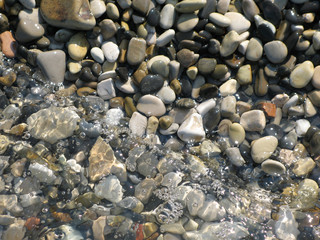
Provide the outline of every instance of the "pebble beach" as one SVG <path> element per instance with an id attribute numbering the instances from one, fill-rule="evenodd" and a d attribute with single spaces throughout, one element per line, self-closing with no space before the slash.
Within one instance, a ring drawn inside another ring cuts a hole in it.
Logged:
<path id="1" fill-rule="evenodd" d="M 320 57 L 320 2 L 315 0 L 30 0 L 0 0 L 0 239 L 7 240 L 282 240 L 320 240 Z"/>

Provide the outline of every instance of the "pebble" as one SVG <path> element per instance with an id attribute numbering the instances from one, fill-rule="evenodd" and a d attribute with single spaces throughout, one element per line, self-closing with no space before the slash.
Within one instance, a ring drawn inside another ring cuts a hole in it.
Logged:
<path id="1" fill-rule="evenodd" d="M 117 88 L 118 89 L 122 92 L 129 94 L 133 94 L 138 92 L 138 88 L 134 83 L 131 77 L 129 77 L 128 81 L 124 82 L 126 83 L 122 82 L 119 78 L 116 79 L 115 84 Z"/>
<path id="2" fill-rule="evenodd" d="M 214 71 L 215 67 L 216 67 L 217 63 L 216 59 L 212 58 L 201 58 L 198 62 L 197 67 L 198 65 L 198 69 L 201 74 L 205 75 L 209 74 Z"/>
<path id="3" fill-rule="evenodd" d="M 247 85 L 252 83 L 252 72 L 251 65 L 247 64 L 242 66 L 238 69 L 237 75 L 236 73 L 236 78 L 239 84 L 242 85 Z"/>
<path id="4" fill-rule="evenodd" d="M 203 140 L 205 136 L 205 133 L 203 128 L 202 119 L 201 115 L 197 113 L 193 113 L 185 120 L 183 122 L 179 128 L 177 132 L 178 135 L 181 140 L 185 142 L 199 142 Z"/>
<path id="5" fill-rule="evenodd" d="M 196 216 L 200 208 L 204 205 L 205 199 L 205 194 L 200 190 L 193 189 L 187 194 L 186 201 L 186 205 L 190 215 L 192 216 Z"/>
<path id="6" fill-rule="evenodd" d="M 232 144 L 239 145 L 244 141 L 245 137 L 245 131 L 243 127 L 238 123 L 232 123 L 229 127 L 228 133 Z"/>
<path id="7" fill-rule="evenodd" d="M 34 113 L 27 119 L 28 129 L 34 138 L 41 139 L 52 144 L 56 143 L 58 140 L 66 138 L 72 136 L 74 131 L 77 126 L 77 121 L 79 120 L 79 116 L 73 111 L 66 108 L 54 107 L 52 107 L 38 111 L 38 112 Z"/>
<path id="8" fill-rule="evenodd" d="M 107 61 L 111 63 L 115 62 L 118 59 L 120 52 L 118 45 L 111 41 L 107 41 L 103 43 L 102 44 L 101 48 Z"/>
<path id="9" fill-rule="evenodd" d="M 213 98 L 209 99 L 205 101 L 204 101 L 196 107 L 197 112 L 198 112 L 203 118 L 205 114 L 209 112 L 208 111 L 212 109 L 216 106 L 216 102 Z"/>
<path id="10" fill-rule="evenodd" d="M 236 79 L 231 79 L 227 81 L 220 86 L 219 89 L 221 96 L 224 97 L 226 96 L 235 94 L 240 86 Z M 201 96 L 201 93 L 200 94 Z"/>
<path id="11" fill-rule="evenodd" d="M 18 41 L 22 43 L 27 43 L 37 39 L 39 39 L 43 36 L 45 31 L 43 27 L 39 24 L 32 21 L 33 20 L 26 19 L 24 20 L 20 20 L 16 30 L 16 32 L 15 36 Z"/>
<path id="12" fill-rule="evenodd" d="M 209 19 L 210 21 L 218 26 L 223 27 L 227 27 L 231 24 L 231 20 L 227 17 L 219 13 L 213 12 L 209 14 Z"/>
<path id="13" fill-rule="evenodd" d="M 132 3 L 132 7 L 139 12 L 144 15 L 146 15 L 149 9 L 150 3 L 152 1 L 148 0 L 144 1 L 145 0 L 133 0 Z"/>
<path id="14" fill-rule="evenodd" d="M 296 176 L 304 176 L 308 174 L 315 168 L 316 164 L 313 160 L 312 158 L 308 157 L 306 158 L 298 159 L 294 164 L 292 171 Z"/>
<path id="15" fill-rule="evenodd" d="M 87 54 L 88 50 L 90 46 L 88 41 L 83 33 L 77 33 L 71 37 L 67 45 L 68 51 L 69 56 L 76 61 L 80 61 L 84 59 L 84 58 Z"/>
<path id="16" fill-rule="evenodd" d="M 239 34 L 235 31 L 232 30 L 226 34 L 222 41 L 220 49 L 220 54 L 222 57 L 226 57 L 234 53 L 238 47 L 240 40 Z"/>
<path id="17" fill-rule="evenodd" d="M 316 66 L 314 69 L 314 72 L 312 77 L 311 82 L 314 88 L 315 87 L 316 89 L 320 89 L 320 66 Z"/>
<path id="18" fill-rule="evenodd" d="M 251 110 L 247 112 L 245 112 L 241 115 L 240 122 L 240 123 L 246 131 L 261 131 L 265 128 L 266 124 L 266 119 L 264 114 L 263 111 L 259 110 Z"/>
<path id="19" fill-rule="evenodd" d="M 104 80 L 98 83 L 97 86 L 97 94 L 104 100 L 108 100 L 112 98 L 116 97 L 116 92 L 114 87 L 114 83 L 112 79 L 110 78 L 105 80 Z"/>
<path id="20" fill-rule="evenodd" d="M 176 24 L 177 28 L 180 32 L 186 32 L 190 31 L 198 24 L 199 20 L 198 16 L 196 14 L 192 13 L 184 13 L 186 14 L 181 14 L 178 19 Z"/>
<path id="21" fill-rule="evenodd" d="M 170 29 L 173 25 L 175 21 L 176 15 L 175 8 L 173 4 L 169 3 L 162 8 L 162 9 L 160 13 L 160 21 L 159 23 L 160 27 L 166 30 L 166 29 Z"/>
<path id="22" fill-rule="evenodd" d="M 258 38 L 251 38 L 248 44 L 246 52 L 246 58 L 251 61 L 259 61 L 261 58 L 263 54 L 263 46 L 261 42 Z"/>
<path id="23" fill-rule="evenodd" d="M 91 47 L 90 53 L 93 59 L 97 62 L 101 64 L 103 63 L 105 59 L 103 51 L 99 48 L 97 47 L 93 47 L 92 49 Z"/>
<path id="24" fill-rule="evenodd" d="M 159 125 L 161 129 L 166 130 L 173 124 L 173 119 L 174 121 L 173 117 L 172 117 L 168 115 L 167 116 L 163 116 L 159 118 Z"/>
<path id="25" fill-rule="evenodd" d="M 95 186 L 94 191 L 95 195 L 99 198 L 104 199 L 106 199 L 111 202 L 116 203 L 121 201 L 123 196 L 122 187 L 119 180 L 116 176 L 110 175 L 104 179 Z"/>
<path id="26" fill-rule="evenodd" d="M 222 117 L 228 118 L 232 117 L 236 110 L 236 98 L 233 96 L 226 96 L 226 97 L 222 99 L 220 106 L 221 114 Z"/>
<path id="27" fill-rule="evenodd" d="M 290 85 L 295 88 L 302 88 L 306 86 L 311 80 L 313 76 L 314 72 L 314 67 L 312 62 L 310 61 L 305 61 L 299 65 L 291 72 L 290 77 Z"/>
<path id="28" fill-rule="evenodd" d="M 50 0 L 42 0 L 40 6 L 41 14 L 45 21 L 52 26 L 77 30 L 88 30 L 92 29 L 95 25 L 96 21 L 90 10 L 90 5 L 88 0 L 72 0 L 68 1 L 60 0 L 53 2 Z M 81 9 L 81 12 L 79 13 L 78 9 Z"/>
<path id="29" fill-rule="evenodd" d="M 240 167 L 244 165 L 245 164 L 245 160 L 244 159 L 241 155 L 239 148 L 235 147 L 233 147 L 225 150 L 225 152 L 230 162 L 234 165 L 238 167 Z"/>
<path id="30" fill-rule="evenodd" d="M 264 51 L 269 61 L 270 61 L 273 63 L 282 63 L 287 56 L 288 52 L 286 45 L 282 42 L 277 40 L 266 43 L 264 46 Z"/>
<path id="31" fill-rule="evenodd" d="M 302 137 L 304 136 L 311 125 L 309 121 L 305 119 L 300 119 L 296 121 L 296 125 L 295 129 L 298 136 L 298 137 Z"/>
<path id="32" fill-rule="evenodd" d="M 137 112 L 134 112 L 131 117 L 129 123 L 129 127 L 133 134 L 141 137 L 145 135 L 147 126 L 147 118 L 141 114 Z"/>
<path id="33" fill-rule="evenodd" d="M 163 87 L 164 81 L 163 77 L 162 77 L 159 75 L 153 75 L 149 74 L 142 79 L 140 83 L 140 88 L 141 92 L 143 95 L 157 92 Z"/>
<path id="34" fill-rule="evenodd" d="M 47 80 L 48 81 L 55 84 L 61 83 L 65 80 L 64 79 L 66 64 L 66 54 L 61 50 L 51 50 L 53 51 L 42 52 L 37 55 L 37 63 L 41 70 Z"/>
<path id="35" fill-rule="evenodd" d="M 261 169 L 266 173 L 273 176 L 277 176 L 285 173 L 286 169 L 284 165 L 281 162 L 270 159 L 266 159 L 261 165 Z"/>
<path id="36" fill-rule="evenodd" d="M 166 46 L 174 37 L 175 35 L 175 30 L 173 29 L 169 29 L 167 30 L 157 37 L 156 44 L 157 46 L 162 47 Z"/>
<path id="37" fill-rule="evenodd" d="M 114 22 L 110 19 L 105 19 L 99 23 L 99 27 L 100 27 L 101 34 L 104 40 L 108 40 L 113 37 L 116 33 L 117 32 L 117 28 Z"/>
<path id="38" fill-rule="evenodd" d="M 262 162 L 270 157 L 276 149 L 278 145 L 278 141 L 276 137 L 272 136 L 265 136 L 267 137 L 263 137 L 256 140 L 251 143 L 251 155 L 253 160 L 257 163 L 262 163 Z"/>
<path id="39" fill-rule="evenodd" d="M 56 179 L 57 178 L 52 170 L 48 168 L 48 167 L 38 163 L 33 163 L 29 165 L 29 170 L 33 176 L 43 183 L 52 184 Z"/>
<path id="40" fill-rule="evenodd" d="M 32 9 L 35 8 L 36 4 L 36 1 L 34 0 L 19 0 L 19 1 L 24 7 L 28 9 Z"/>
<path id="41" fill-rule="evenodd" d="M 193 12 L 198 10 L 204 7 L 206 3 L 206 0 L 184 0 L 182 1 L 181 1 L 175 5 L 175 10 L 180 13 L 193 13 Z"/>
<path id="42" fill-rule="evenodd" d="M 137 110 L 143 113 L 147 116 L 161 116 L 165 114 L 166 110 L 164 103 L 157 97 L 152 95 L 148 95 L 145 95 L 140 98 L 137 105 Z"/>
<path id="43" fill-rule="evenodd" d="M 249 29 L 251 25 L 250 21 L 244 16 L 242 14 L 235 12 L 228 12 L 223 15 L 228 18 L 229 18 L 231 23 L 230 24 L 227 29 L 229 30 L 227 31 L 235 31 L 239 34 L 243 33 Z"/>
<path id="44" fill-rule="evenodd" d="M 90 1 L 90 8 L 92 13 L 95 18 L 98 18 L 102 16 L 106 11 L 106 6 L 104 2 L 105 1 L 99 0 L 92 0 L 94 1 Z"/>
<path id="45" fill-rule="evenodd" d="M 242 3 L 242 8 L 245 16 L 249 21 L 253 21 L 254 20 L 254 16 L 259 14 L 260 12 L 260 11 L 254 0 L 243 0 Z"/>
<path id="46" fill-rule="evenodd" d="M 203 205 L 199 210 L 197 214 L 201 219 L 207 222 L 217 221 L 221 219 L 226 216 L 226 211 L 218 202 L 214 201 L 205 201 Z"/>
<path id="47" fill-rule="evenodd" d="M 144 39 L 140 38 L 132 38 L 129 43 L 127 53 L 127 62 L 131 65 L 137 65 L 141 63 L 144 60 L 145 56 L 146 46 L 146 42 Z"/>
<path id="48" fill-rule="evenodd" d="M 18 220 L 14 223 L 10 224 L 8 228 L 3 232 L 3 236 L 2 234 L 3 239 L 12 240 L 20 240 L 24 239 L 24 238 L 26 231 L 26 230 L 24 226 L 25 222 L 24 220 Z"/>
<path id="49" fill-rule="evenodd" d="M 164 104 L 169 104 L 174 102 L 176 98 L 176 94 L 175 93 L 171 88 L 167 86 L 168 87 L 163 87 L 157 92 L 156 96 L 162 100 Z"/>

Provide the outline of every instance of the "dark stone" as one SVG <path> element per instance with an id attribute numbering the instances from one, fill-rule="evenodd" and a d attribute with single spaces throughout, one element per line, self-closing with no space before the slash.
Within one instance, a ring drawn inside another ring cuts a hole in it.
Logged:
<path id="1" fill-rule="evenodd" d="M 100 35 L 101 31 L 101 28 L 99 26 L 95 26 L 92 30 L 88 31 L 86 35 L 87 37 L 87 38 L 91 39 L 95 39 L 96 38 Z"/>
<path id="2" fill-rule="evenodd" d="M 215 107 L 207 112 L 204 116 L 203 118 L 203 122 L 205 130 L 210 132 L 211 131 L 215 129 L 219 123 L 221 118 L 221 115 L 219 107 L 215 106 L 217 107 Z"/>
<path id="3" fill-rule="evenodd" d="M 192 89 L 192 85 L 186 76 L 183 76 L 180 81 L 181 83 L 181 87 L 183 96 L 188 97 L 192 96 L 191 95 Z"/>
<path id="4" fill-rule="evenodd" d="M 317 13 L 320 9 L 320 5 L 319 1 L 307 1 L 309 2 L 305 2 L 302 6 L 299 11 L 300 14 L 309 13 Z"/>
<path id="5" fill-rule="evenodd" d="M 265 136 L 273 136 L 277 138 L 279 140 L 284 136 L 284 132 L 280 126 L 275 124 L 267 124 L 265 128 L 263 134 Z"/>
<path id="6" fill-rule="evenodd" d="M 316 157 L 320 155 L 320 131 L 316 131 L 318 132 L 314 133 L 310 141 L 310 146 L 309 144 L 310 149 L 310 153 Z"/>
<path id="7" fill-rule="evenodd" d="M 124 83 L 128 81 L 128 68 L 126 67 L 118 67 L 117 69 L 116 67 L 116 72 L 118 75 L 121 81 L 122 82 Z"/>
<path id="8" fill-rule="evenodd" d="M 304 137 L 304 142 L 305 140 L 308 144 L 309 143 L 314 134 L 319 131 L 319 128 L 315 126 L 310 126 L 306 133 Z"/>
<path id="9" fill-rule="evenodd" d="M 219 53 L 220 49 L 220 45 L 219 41 L 215 39 L 211 39 L 209 42 L 208 51 L 210 52 L 208 53 L 215 54 Z"/>
<path id="10" fill-rule="evenodd" d="M 291 9 L 283 11 L 285 12 L 285 17 L 290 23 L 295 24 L 302 24 L 304 23 L 304 19 L 299 15 L 297 14 L 295 10 Z"/>
<path id="11" fill-rule="evenodd" d="M 164 80 L 162 76 L 158 75 L 152 75 L 150 74 L 146 76 L 141 80 L 140 85 L 141 92 L 143 95 L 157 92 L 158 91 L 161 89 L 164 83 Z"/>
<path id="12" fill-rule="evenodd" d="M 181 49 L 185 48 L 195 52 L 198 52 L 200 49 L 202 45 L 199 43 L 192 40 L 181 40 L 183 41 L 179 42 L 178 48 Z"/>
<path id="13" fill-rule="evenodd" d="M 102 71 L 102 68 L 100 64 L 96 62 L 91 66 L 91 70 L 94 76 L 99 77 Z"/>
<path id="14" fill-rule="evenodd" d="M 9 105 L 9 101 L 4 92 L 0 90 L 0 108 L 3 109 L 7 106 Z"/>
<path id="15" fill-rule="evenodd" d="M 190 98 L 182 98 L 176 101 L 176 106 L 180 108 L 191 109 L 195 107 L 195 102 Z"/>
<path id="16" fill-rule="evenodd" d="M 289 69 L 286 65 L 282 65 L 278 68 L 277 72 L 277 76 L 281 78 L 287 77 L 289 76 L 291 72 L 290 67 Z"/>
<path id="17" fill-rule="evenodd" d="M 0 14 L 0 33 L 1 33 L 8 30 L 9 28 L 9 23 L 8 19 L 5 14 L 1 13 Z"/>
<path id="18" fill-rule="evenodd" d="M 269 21 L 270 22 L 277 27 L 278 27 L 282 17 L 280 8 L 276 5 L 270 1 L 264 1 L 262 4 L 262 9 L 264 16 L 265 20 Z"/>
<path id="19" fill-rule="evenodd" d="M 288 149 L 292 150 L 295 146 L 297 143 L 297 137 L 296 133 L 292 132 L 290 132 L 282 138 L 280 139 L 279 144 L 280 148 Z"/>
<path id="20" fill-rule="evenodd" d="M 288 51 L 288 53 L 289 55 L 291 51 L 294 50 L 295 47 L 299 39 L 300 33 L 297 31 L 293 31 L 295 32 L 292 32 L 289 36 L 284 42 L 287 47 Z"/>
<path id="21" fill-rule="evenodd" d="M 208 99 L 217 97 L 219 93 L 218 87 L 216 85 L 208 83 L 204 84 L 200 89 L 200 93 L 199 94 L 201 98 L 205 100 Z"/>
<path id="22" fill-rule="evenodd" d="M 95 77 L 92 73 L 91 69 L 89 67 L 85 67 L 81 70 L 80 75 L 80 79 L 86 82 L 93 82 L 97 81 L 97 77 Z"/>
<path id="23" fill-rule="evenodd" d="M 160 13 L 156 8 L 152 8 L 149 12 L 147 17 L 147 21 L 150 26 L 157 26 L 160 20 Z"/>
<path id="24" fill-rule="evenodd" d="M 269 42 L 274 40 L 274 35 L 272 31 L 268 25 L 266 24 L 260 24 L 257 29 L 257 33 L 260 40 L 261 39 L 263 43 Z"/>
<path id="25" fill-rule="evenodd" d="M 230 56 L 225 58 L 225 63 L 232 68 L 238 68 L 242 66 L 245 60 L 245 57 L 241 55 L 234 54 Z"/>

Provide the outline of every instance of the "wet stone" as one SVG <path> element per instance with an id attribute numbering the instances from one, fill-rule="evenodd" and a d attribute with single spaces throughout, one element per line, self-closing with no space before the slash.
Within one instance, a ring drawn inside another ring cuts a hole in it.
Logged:
<path id="1" fill-rule="evenodd" d="M 212 58 L 201 58 L 198 62 L 198 69 L 201 74 L 205 74 L 203 75 L 209 74 L 214 71 L 215 68 L 217 63 L 216 59 Z"/>
<path id="2" fill-rule="evenodd" d="M 261 169 L 265 172 L 270 175 L 277 176 L 285 173 L 286 169 L 285 166 L 281 163 L 277 161 L 269 159 L 266 159 L 261 165 Z"/>
<path id="3" fill-rule="evenodd" d="M 240 123 L 244 128 L 247 131 L 260 131 L 264 129 L 266 124 L 266 119 L 264 114 L 263 111 L 259 110 L 252 110 L 242 114 L 240 119 Z"/>
<path id="4" fill-rule="evenodd" d="M 141 63 L 144 60 L 145 56 L 146 46 L 146 42 L 144 39 L 140 38 L 132 38 L 129 43 L 128 47 L 127 56 L 127 60 L 130 65 L 137 65 Z"/>
<path id="5" fill-rule="evenodd" d="M 264 51 L 268 59 L 273 63 L 280 63 L 284 61 L 284 60 L 287 56 L 288 51 L 286 46 L 283 42 L 275 40 L 275 41 L 268 42 L 268 43 L 264 45 Z"/>
<path id="6" fill-rule="evenodd" d="M 282 148 L 289 149 L 293 149 L 295 146 L 297 142 L 297 133 L 296 135 L 295 131 L 292 131 L 290 132 L 282 138 L 281 138 L 279 142 L 279 146 Z"/>
<path id="7" fill-rule="evenodd" d="M 147 94 L 154 93 L 158 91 L 163 87 L 164 81 L 163 77 L 162 77 L 159 75 L 147 75 L 141 80 L 140 85 L 141 93 L 143 94 Z"/>
<path id="8" fill-rule="evenodd" d="M 119 180 L 118 180 L 116 176 L 110 175 L 104 179 L 96 185 L 94 190 L 95 194 L 97 197 L 106 199 L 111 202 L 116 203 L 121 201 L 123 196 L 122 187 Z"/>
<path id="9" fill-rule="evenodd" d="M 17 40 L 22 43 L 26 43 L 40 38 L 44 35 L 44 29 L 41 24 L 36 23 L 31 20 L 20 20 L 20 21 L 17 28 L 15 37 L 16 37 Z"/>
<path id="10" fill-rule="evenodd" d="M 138 102 L 137 107 L 138 111 L 142 112 L 143 113 L 147 116 L 160 116 L 164 115 L 166 111 L 164 103 L 157 97 L 153 96 L 148 94 L 141 97 Z"/>
<path id="11" fill-rule="evenodd" d="M 203 140 L 205 136 L 205 133 L 203 128 L 202 119 L 201 115 L 197 114 L 198 113 L 194 113 L 184 121 L 179 128 L 177 133 L 180 139 L 186 142 L 198 142 Z"/>
<path id="12" fill-rule="evenodd" d="M 265 160 L 269 158 L 275 150 L 278 145 L 278 141 L 276 137 L 270 136 L 266 136 L 252 142 L 251 147 L 251 155 L 253 159 L 256 163 L 261 163 Z"/>

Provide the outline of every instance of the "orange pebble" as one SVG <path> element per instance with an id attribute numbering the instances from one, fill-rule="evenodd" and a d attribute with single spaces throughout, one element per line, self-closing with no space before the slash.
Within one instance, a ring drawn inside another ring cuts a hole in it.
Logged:
<path id="1" fill-rule="evenodd" d="M 36 227 L 36 226 L 40 224 L 40 219 L 36 217 L 31 217 L 27 219 L 25 223 L 25 227 L 30 231 Z"/>
<path id="2" fill-rule="evenodd" d="M 276 105 L 272 103 L 264 102 L 257 104 L 257 108 L 264 111 L 268 118 L 269 117 L 275 117 L 276 115 Z"/>
<path id="3" fill-rule="evenodd" d="M 4 55 L 9 58 L 14 58 L 16 55 L 18 44 L 16 40 L 14 38 L 11 32 L 10 31 L 6 31 L 0 34 L 1 48 Z"/>

